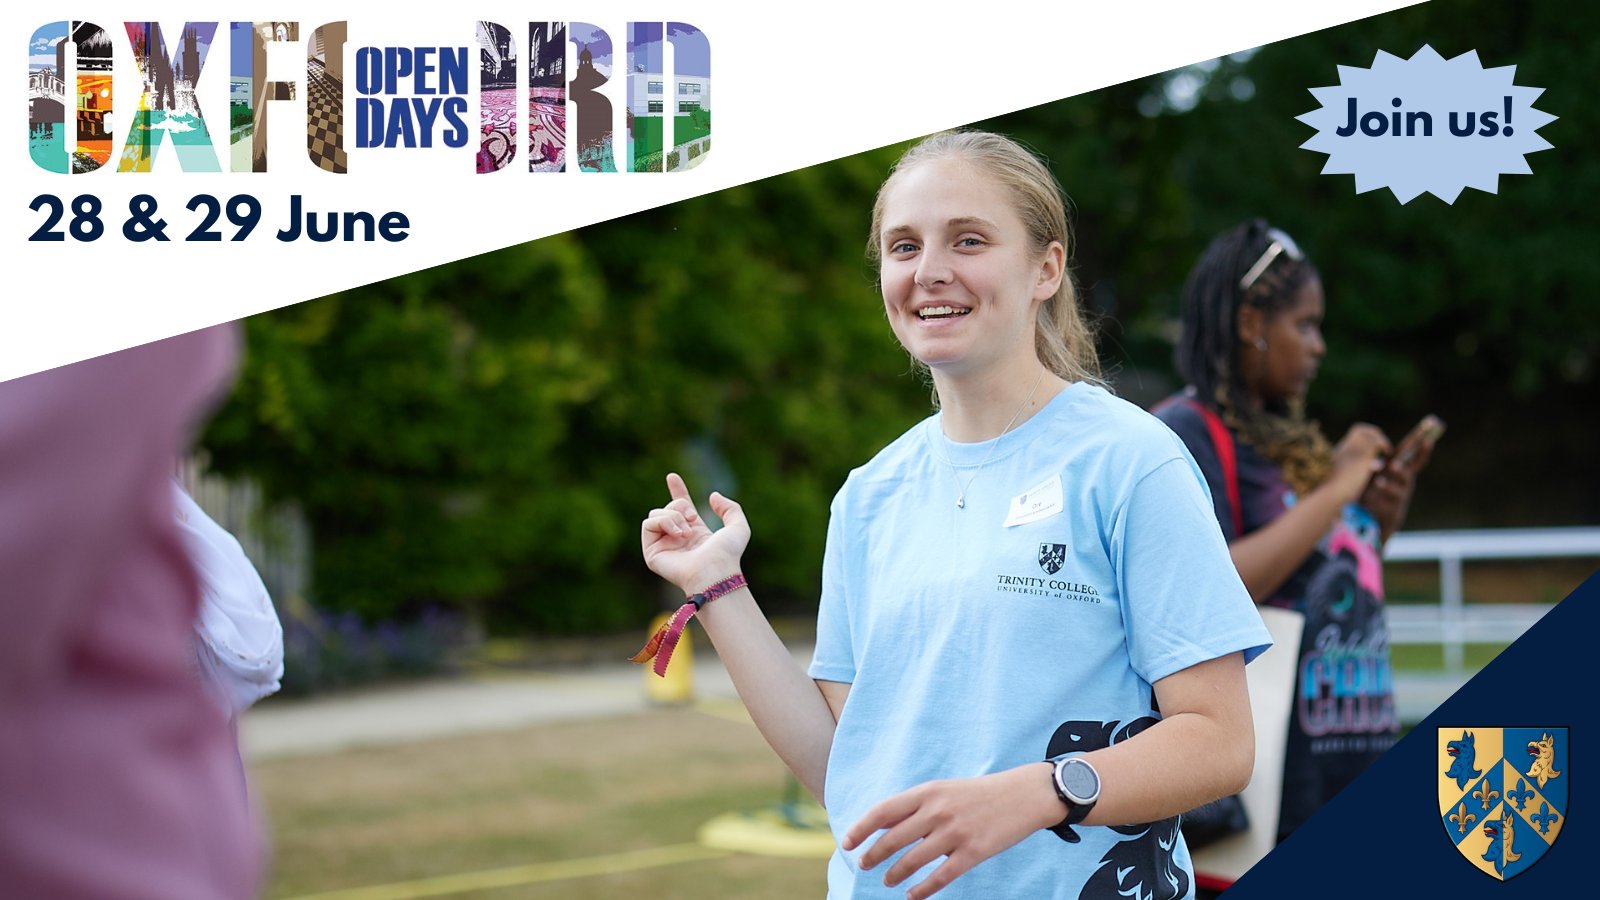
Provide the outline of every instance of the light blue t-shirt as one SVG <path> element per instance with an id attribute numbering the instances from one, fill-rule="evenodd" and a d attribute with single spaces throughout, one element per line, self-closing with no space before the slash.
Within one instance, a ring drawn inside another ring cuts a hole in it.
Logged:
<path id="1" fill-rule="evenodd" d="M 1039 412 L 996 442 L 957 445 L 944 438 L 938 414 L 918 424 L 852 473 L 832 503 L 812 678 L 853 684 L 834 737 L 824 790 L 831 824 L 837 838 L 881 800 L 930 780 L 987 775 L 1069 751 L 1090 751 L 1130 737 L 1156 721 L 1151 683 L 1198 663 L 1241 650 L 1249 661 L 1271 641 L 1231 561 L 1202 477 L 1182 442 L 1158 420 L 1098 387 L 1078 382 L 1061 391 Z M 1146 827 L 1077 826 L 1077 844 L 1043 830 L 973 868 L 940 893 L 940 898 L 1183 898 L 1194 894 L 1190 862 L 1174 818 Z M 889 862 L 860 873 L 860 849 L 831 859 L 827 878 L 831 900 L 897 897 L 933 871 L 942 857 L 894 891 L 881 885 Z M 964 509 L 955 503 L 967 481 Z"/>

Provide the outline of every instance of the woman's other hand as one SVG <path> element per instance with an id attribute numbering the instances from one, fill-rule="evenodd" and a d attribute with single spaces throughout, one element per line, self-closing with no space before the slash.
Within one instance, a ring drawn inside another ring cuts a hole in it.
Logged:
<path id="1" fill-rule="evenodd" d="M 1335 486 L 1344 502 L 1355 502 L 1366 492 L 1375 472 L 1384 467 L 1383 458 L 1392 452 L 1393 447 L 1381 430 L 1372 424 L 1358 423 L 1351 427 L 1335 448 L 1333 462 L 1333 470 L 1327 482 Z"/>
<path id="2" fill-rule="evenodd" d="M 709 496 L 710 508 L 723 521 L 723 527 L 714 532 L 699 515 L 682 478 L 674 472 L 665 477 L 671 500 L 666 506 L 652 510 L 642 523 L 641 540 L 644 559 L 650 569 L 689 594 L 739 571 L 742 554 L 750 539 L 750 528 L 739 504 L 714 491 Z"/>
<path id="3" fill-rule="evenodd" d="M 846 851 L 853 851 L 875 832 L 887 829 L 859 858 L 860 868 L 868 871 L 906 847 L 911 848 L 885 873 L 884 884 L 895 887 L 925 866 L 943 857 L 944 861 L 932 873 L 907 891 L 908 900 L 921 900 L 937 892 L 977 864 L 1014 845 L 1037 830 L 1056 824 L 1066 815 L 1066 807 L 1049 790 L 1049 763 L 1038 763 L 975 778 L 930 781 L 874 805 L 849 831 L 840 845 Z"/>
<path id="4" fill-rule="evenodd" d="M 1382 541 L 1386 542 L 1404 521 L 1415 481 L 1409 472 L 1389 464 L 1375 474 L 1357 502 L 1374 516 L 1380 527 Z"/>

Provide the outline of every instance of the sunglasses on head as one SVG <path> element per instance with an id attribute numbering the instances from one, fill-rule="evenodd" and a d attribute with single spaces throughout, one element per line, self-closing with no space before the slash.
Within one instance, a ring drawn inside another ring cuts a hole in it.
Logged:
<path id="1" fill-rule="evenodd" d="M 1268 228 L 1266 234 L 1269 244 L 1262 254 L 1241 279 L 1240 284 L 1241 291 L 1248 291 L 1251 287 L 1280 255 L 1286 255 L 1290 260 L 1298 262 L 1304 260 L 1304 255 L 1292 238 L 1278 228 Z"/>

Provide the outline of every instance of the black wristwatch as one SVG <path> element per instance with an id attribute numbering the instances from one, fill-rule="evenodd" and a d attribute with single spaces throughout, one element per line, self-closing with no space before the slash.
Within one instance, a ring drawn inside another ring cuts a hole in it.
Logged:
<path id="1" fill-rule="evenodd" d="M 1091 812 L 1099 798 L 1101 790 L 1100 778 L 1092 764 L 1075 755 L 1057 757 L 1047 761 L 1053 763 L 1052 784 L 1057 795 L 1068 807 L 1068 813 L 1062 821 L 1049 829 L 1068 842 L 1078 842 L 1078 836 L 1070 827 L 1083 821 Z"/>

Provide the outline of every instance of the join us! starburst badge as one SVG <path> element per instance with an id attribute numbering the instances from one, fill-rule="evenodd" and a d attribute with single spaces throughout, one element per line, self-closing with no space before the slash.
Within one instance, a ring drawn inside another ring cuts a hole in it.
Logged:
<path id="1" fill-rule="evenodd" d="M 1440 821 L 1449 840 L 1467 862 L 1497 880 L 1507 881 L 1521 874 L 1551 851 L 1565 825 L 1569 799 L 1568 729 L 1564 727 L 1470 727 L 1438 727 L 1436 765 Z"/>

